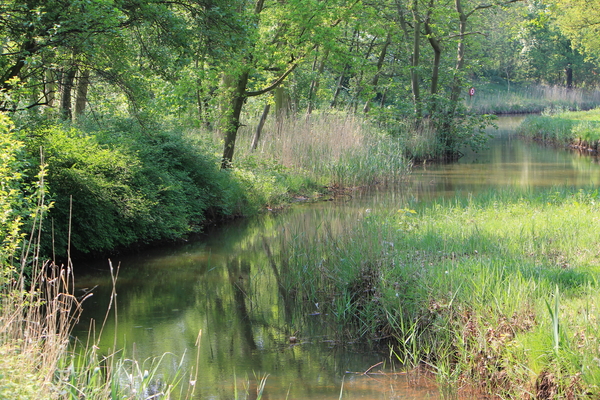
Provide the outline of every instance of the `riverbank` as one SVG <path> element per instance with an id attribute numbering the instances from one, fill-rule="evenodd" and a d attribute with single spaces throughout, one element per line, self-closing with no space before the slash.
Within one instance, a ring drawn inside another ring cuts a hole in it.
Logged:
<path id="1" fill-rule="evenodd" d="M 444 384 L 474 385 L 490 395 L 513 398 L 579 398 L 600 393 L 600 368 L 595 360 L 599 332 L 595 322 L 600 316 L 593 305 L 599 301 L 597 276 L 600 266 L 595 249 L 599 247 L 597 191 L 593 190 L 571 191 L 557 188 L 540 193 L 503 191 L 466 199 L 457 198 L 428 205 L 406 204 L 393 213 L 366 212 L 357 226 L 340 237 L 306 237 L 289 243 L 290 273 L 281 276 L 295 297 L 308 299 L 309 304 L 320 303 L 323 312 L 334 316 L 343 335 L 388 343 L 394 356 L 407 366 L 427 365 Z"/>
<path id="2" fill-rule="evenodd" d="M 527 117 L 518 129 L 518 134 L 527 138 L 560 146 L 567 146 L 593 154 L 597 154 L 600 143 L 600 108 L 588 111 L 572 112 L 564 112 L 535 116 L 531 116 Z"/>
<path id="3" fill-rule="evenodd" d="M 500 84 L 474 81 L 472 85 L 475 91 L 473 96 L 466 95 L 466 104 L 469 111 L 480 114 L 493 114 L 497 115 L 516 114 L 538 114 L 549 110 L 560 111 L 571 111 L 592 109 L 600 105 L 600 92 L 596 89 L 573 88 L 569 89 L 563 86 L 554 86 L 531 84 L 522 84 L 511 82 Z"/>
<path id="4" fill-rule="evenodd" d="M 425 362 L 437 375 L 441 383 L 460 384 L 484 382 L 483 390 L 518 397 L 518 390 L 534 391 L 539 377 L 540 386 L 559 391 L 564 382 L 538 372 L 545 367 L 554 368 L 553 359 L 545 354 L 554 328 L 546 321 L 551 314 L 546 301 L 563 312 L 565 305 L 589 275 L 584 272 L 583 279 L 573 266 L 585 261 L 575 257 L 595 245 L 583 239 L 583 233 L 592 234 L 589 226 L 575 225 L 575 232 L 567 231 L 580 245 L 563 263 L 560 243 L 574 247 L 573 241 L 567 242 L 561 233 L 573 210 L 584 219 L 593 218 L 593 212 L 581 212 L 576 203 L 593 203 L 594 193 L 589 193 L 590 202 L 584 193 L 548 190 L 535 201 L 536 195 L 518 193 L 488 194 L 487 201 L 455 199 L 434 203 L 429 210 L 414 203 L 398 203 L 392 214 L 365 209 L 361 216 L 350 218 L 358 224 L 333 227 L 340 234 L 332 235 L 332 227 L 321 219 L 307 226 L 308 237 L 285 227 L 290 240 L 280 254 L 276 244 L 271 248 L 273 257 L 268 257 L 259 231 L 256 235 L 256 247 L 262 249 L 263 259 L 256 260 L 244 254 L 237 265 L 231 247 L 227 249 L 228 263 L 220 269 L 212 257 L 205 269 L 214 271 L 205 277 L 198 263 L 205 255 L 189 253 L 185 259 L 194 266 L 179 282 L 170 278 L 158 280 L 145 290 L 151 296 L 141 299 L 139 287 L 119 294 L 120 313 L 130 316 L 125 306 L 130 293 L 134 311 L 140 303 L 149 316 L 155 309 L 163 309 L 168 319 L 180 314 L 171 311 L 183 307 L 170 302 L 180 295 L 189 306 L 188 292 L 200 294 L 191 303 L 210 302 L 215 313 L 223 314 L 221 305 L 228 304 L 221 288 L 215 288 L 214 274 L 223 277 L 230 291 L 245 287 L 244 296 L 231 295 L 238 303 L 227 310 L 242 310 L 245 302 L 253 304 L 246 312 L 262 312 L 260 297 L 265 303 L 265 310 L 282 310 L 282 304 L 274 307 L 280 296 L 289 293 L 283 302 L 297 299 L 300 307 L 313 289 L 321 315 L 337 317 L 333 331 L 340 335 L 338 342 L 368 340 L 395 345 L 392 355 L 408 367 Z M 172 342 L 184 348 L 169 347 L 167 351 L 183 354 L 186 347 L 195 343 L 197 330 L 190 343 L 181 332 Z M 286 323 L 275 330 L 275 336 L 283 334 L 286 349 L 297 328 Z M 120 325 L 126 336 L 140 338 L 138 323 L 128 318 L 129 323 Z M 275 297 L 258 295 L 258 278 L 269 278 L 265 285 L 274 289 Z M 251 315 L 236 311 L 233 315 L 247 322 L 236 326 L 235 332 L 248 332 Z M 561 320 L 571 317 L 560 314 L 559 333 L 566 332 L 569 344 L 572 325 Z M 526 342 L 516 342 L 512 335 L 521 339 L 542 323 L 544 328 Z M 134 270 L 125 278 L 143 285 L 140 276 L 155 276 Z M 308 308 L 299 313 L 315 320 L 315 301 L 307 301 Z M 163 278 L 166 270 L 175 269 L 161 258 L 156 273 Z M 152 383 L 143 374 L 135 376 L 131 387 Z M 486 364 L 467 360 L 465 354 L 472 354 L 481 353 L 478 360 L 493 360 Z M 526 376 L 520 386 L 516 385 L 518 373 L 529 369 L 536 372 Z M 183 319 L 175 319 L 172 324 L 162 328 L 170 335 Z M 570 375 L 565 375 L 579 393 L 586 389 Z M 203 304 L 189 311 L 184 320 L 205 308 Z M 537 358 L 537 370 L 526 363 L 527 357 Z M 567 350 L 564 363 L 578 363 Z M 231 241 L 234 229 L 224 235 L 222 241 Z M 245 345 L 231 332 L 231 343 Z M 250 247 L 249 240 L 240 238 L 240 247 Z M 274 334 L 266 327 L 262 340 Z M 530 301 L 532 312 L 527 314 L 528 307 L 518 305 Z M 518 286 L 520 280 L 534 280 L 528 285 Z M 534 249 L 524 255 L 518 246 Z M 558 206 L 545 212 L 546 202 Z M 95 389 L 83 380 L 80 388 Z M 161 331 L 158 326 L 152 326 L 152 336 Z M 554 283 L 562 281 L 557 297 Z M 596 301 L 593 297 L 580 297 L 580 301 Z M 536 295 L 531 298 L 520 294 L 530 291 Z M 176 286 L 176 292 L 168 292 L 168 285 Z M 290 262 L 297 262 L 298 268 L 290 269 Z M 593 332 L 586 338 L 593 346 Z M 295 279 L 306 279 L 302 287 Z M 122 357 L 133 368 L 137 364 Z M 267 235 L 275 234 L 270 224 Z M 109 348 L 116 347 L 109 336 Z M 275 278 L 268 272 L 279 270 Z M 235 374 L 235 370 L 227 372 L 227 378 Z M 518 343 L 520 351 L 512 352 Z M 553 226 L 551 234 L 544 233 Z M 209 301 L 219 297 L 219 302 Z"/>
<path id="5" fill-rule="evenodd" d="M 22 172 L 33 177 L 40 166 L 40 147 L 47 173 L 48 197 L 53 202 L 47 218 L 53 221 L 52 235 L 42 235 L 42 254 L 56 260 L 65 260 L 69 247 L 71 257 L 102 257 L 155 243 L 179 241 L 211 224 L 237 217 L 254 215 L 265 210 L 278 208 L 299 198 L 314 198 L 328 192 L 330 187 L 350 187 L 399 182 L 406 176 L 411 163 L 405 156 L 405 142 L 392 137 L 361 118 L 347 115 L 323 115 L 305 119 L 288 119 L 284 125 L 267 125 L 258 149 L 251 148 L 249 135 L 240 134 L 236 159 L 231 168 L 220 169 L 220 138 L 214 133 L 191 130 L 181 132 L 167 126 L 157 126 L 152 131 L 121 121 L 106 122 L 101 130 L 98 126 L 44 125 L 17 130 L 12 134 L 26 145 L 20 157 L 25 158 L 28 167 Z"/>

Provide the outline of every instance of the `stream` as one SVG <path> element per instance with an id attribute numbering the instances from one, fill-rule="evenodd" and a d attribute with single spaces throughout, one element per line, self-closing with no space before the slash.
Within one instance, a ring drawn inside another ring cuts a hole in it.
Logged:
<path id="1" fill-rule="evenodd" d="M 517 187 L 533 189 L 564 185 L 577 187 L 598 186 L 600 182 L 600 166 L 595 158 L 519 140 L 513 132 L 523 117 L 501 117 L 487 149 L 478 153 L 468 152 L 457 163 L 416 165 L 408 183 L 395 188 L 374 188 L 325 201 L 295 205 L 284 211 L 236 221 L 208 231 L 198 239 L 184 244 L 148 249 L 138 254 L 114 258 L 111 263 L 115 269 L 120 265 L 116 287 L 118 295 L 104 323 L 111 297 L 112 287 L 108 260 L 76 266 L 78 294 L 93 288 L 93 295 L 84 301 L 84 313 L 73 334 L 85 343 L 89 331 L 96 336 L 102 333 L 97 345 L 106 354 L 120 348 L 126 358 L 137 359 L 141 370 L 152 370 L 152 360 L 162 356 L 157 376 L 167 376 L 181 366 L 184 371 L 193 371 L 193 377 L 183 376 L 182 382 L 194 381 L 194 399 L 256 399 L 256 387 L 263 378 L 266 382 L 264 399 L 439 399 L 443 397 L 433 375 L 414 373 L 406 374 L 390 362 L 389 354 L 359 343 L 341 341 L 325 315 L 320 314 L 318 304 L 300 308 L 286 300 L 278 290 L 277 274 L 270 265 L 270 254 L 276 254 L 285 239 L 309 236 L 326 227 L 336 236 L 351 228 L 359 215 L 369 209 L 396 209 L 408 200 L 420 202 L 459 195 L 472 195 L 495 188 Z"/>

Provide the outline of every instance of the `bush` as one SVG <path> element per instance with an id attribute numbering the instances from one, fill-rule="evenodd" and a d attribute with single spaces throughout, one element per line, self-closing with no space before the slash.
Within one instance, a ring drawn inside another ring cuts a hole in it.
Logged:
<path id="1" fill-rule="evenodd" d="M 8 282 L 8 278 L 14 272 L 12 266 L 16 261 L 23 238 L 23 225 L 34 211 L 36 205 L 31 193 L 35 191 L 35 187 L 28 187 L 26 183 L 26 176 L 27 164 L 24 160 L 24 144 L 18 132 L 13 130 L 10 120 L 4 115 L 0 113 L 0 240 L 0 288 Z"/>
<path id="2" fill-rule="evenodd" d="M 235 213 L 236 209 L 223 203 L 224 188 L 235 185 L 218 170 L 217 160 L 207 154 L 198 144 L 177 134 L 162 133 L 147 135 L 131 132 L 101 132 L 94 134 L 85 133 L 78 129 L 53 126 L 34 131 L 28 144 L 33 160 L 34 150 L 43 147 L 47 164 L 50 195 L 55 204 L 50 214 L 51 223 L 47 223 L 43 247 L 46 253 L 63 256 L 67 249 L 69 237 L 69 220 L 72 224 L 70 238 L 71 247 L 75 252 L 99 255 L 113 250 L 156 241 L 177 239 L 199 229 L 208 217 L 216 218 Z"/>

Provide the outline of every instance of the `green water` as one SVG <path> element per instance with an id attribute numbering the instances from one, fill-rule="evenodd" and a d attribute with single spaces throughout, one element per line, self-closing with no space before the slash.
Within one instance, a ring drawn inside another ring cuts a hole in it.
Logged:
<path id="1" fill-rule="evenodd" d="M 593 158 L 517 140 L 512 130 L 520 119 L 504 118 L 499 122 L 503 129 L 495 133 L 489 149 L 478 154 L 469 152 L 457 164 L 416 166 L 409 182 L 396 188 L 378 188 L 311 204 L 299 204 L 281 213 L 270 213 L 254 218 L 232 222 L 188 243 L 162 248 L 149 249 L 135 255 L 112 257 L 113 267 L 120 265 L 117 287 L 116 307 L 112 307 L 99 342 L 100 349 L 107 353 L 115 347 L 141 362 L 166 353 L 160 374 L 169 374 L 182 361 L 184 371 L 192 371 L 199 359 L 197 374 L 193 376 L 196 399 L 232 399 L 237 390 L 238 398 L 246 398 L 245 387 L 255 394 L 257 382 L 268 373 L 265 399 L 338 399 L 343 388 L 343 399 L 439 399 L 441 395 L 432 376 L 400 374 L 388 361 L 388 354 L 361 343 L 354 343 L 339 333 L 345 328 L 332 325 L 329 316 L 322 313 L 318 304 L 308 304 L 278 284 L 279 275 L 286 273 L 286 260 L 293 256 L 282 243 L 292 238 L 299 240 L 324 232 L 332 236 L 339 235 L 350 229 L 360 215 L 376 208 L 398 209 L 409 201 L 424 202 L 439 196 L 473 195 L 491 188 L 512 187 L 536 188 L 559 185 L 580 186 L 599 185 L 600 167 Z M 84 302 L 85 313 L 74 334 L 82 338 L 92 325 L 98 334 L 108 308 L 112 288 L 107 259 L 87 266 L 76 278 L 79 289 L 94 288 L 94 295 Z M 370 371 L 382 373 L 363 375 L 369 368 L 383 362 Z"/>

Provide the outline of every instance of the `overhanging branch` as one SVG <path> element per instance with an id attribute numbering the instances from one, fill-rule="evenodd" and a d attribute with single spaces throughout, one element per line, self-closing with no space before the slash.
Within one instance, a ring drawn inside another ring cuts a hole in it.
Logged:
<path id="1" fill-rule="evenodd" d="M 285 79 L 298 65 L 298 63 L 295 63 L 289 67 L 287 71 L 278 78 L 274 83 L 267 87 L 263 89 L 256 91 L 247 91 L 245 94 L 246 97 L 252 97 L 261 95 L 269 92 L 273 90 L 282 83 Z"/>

